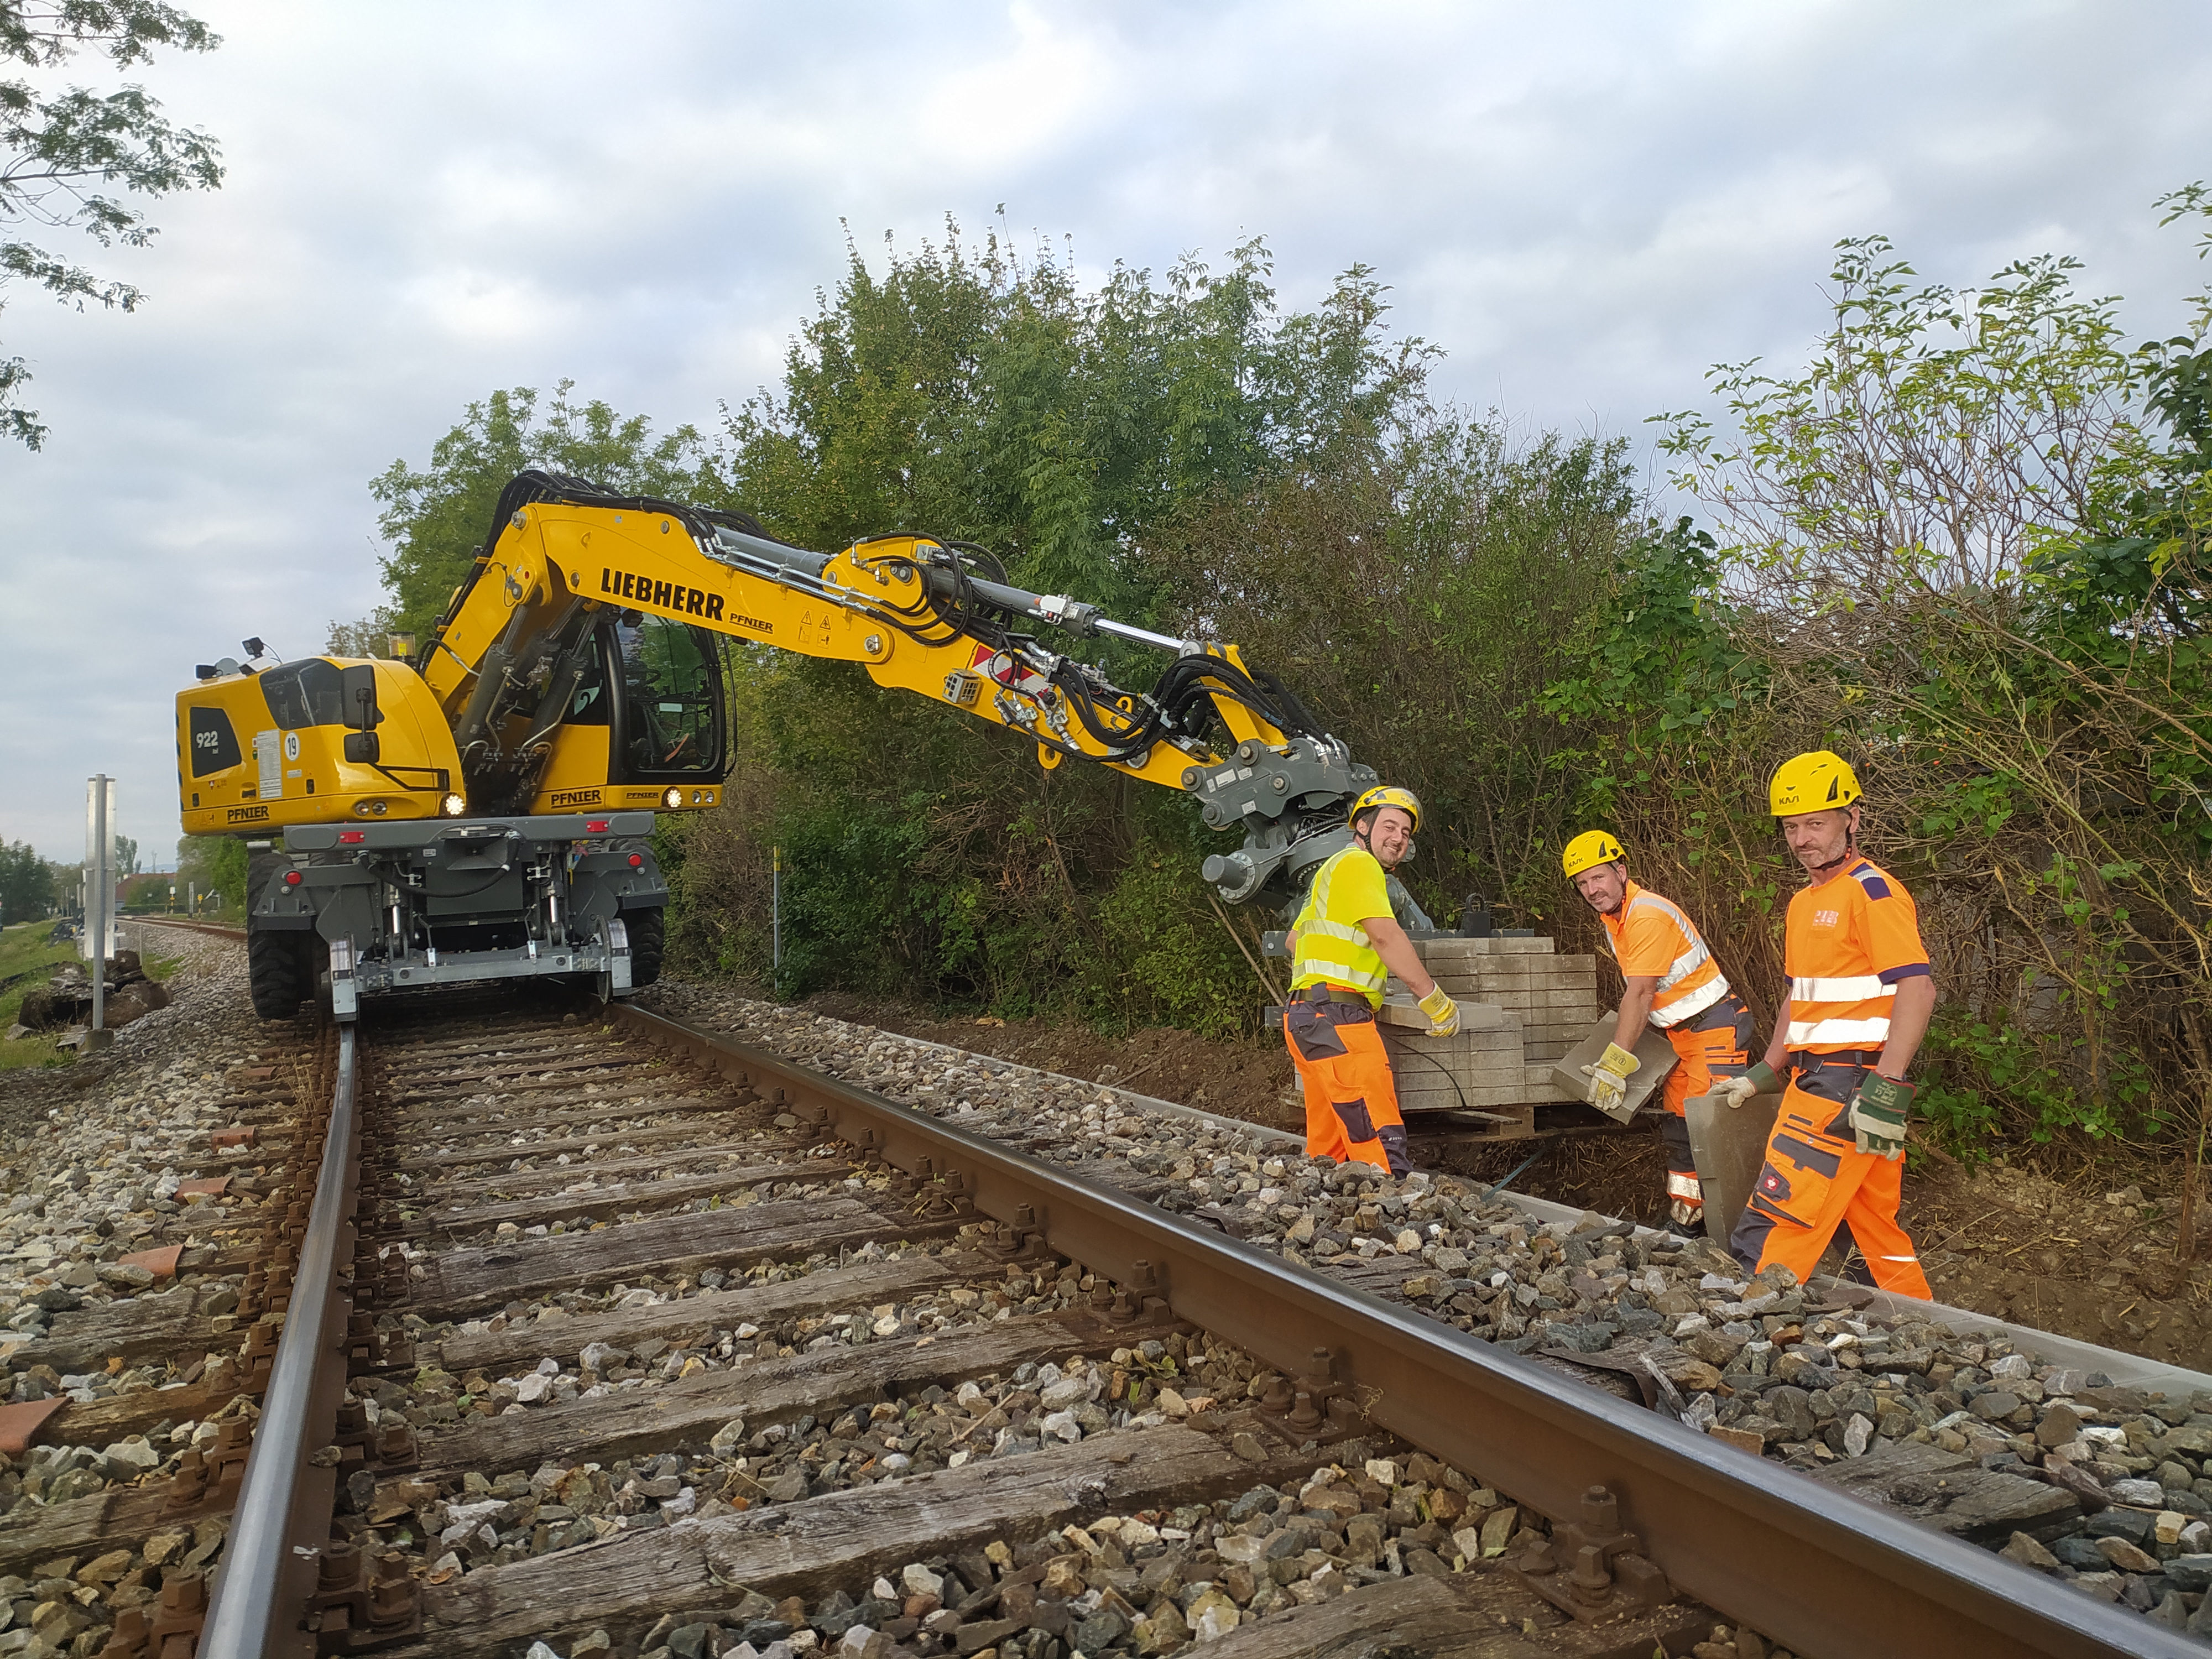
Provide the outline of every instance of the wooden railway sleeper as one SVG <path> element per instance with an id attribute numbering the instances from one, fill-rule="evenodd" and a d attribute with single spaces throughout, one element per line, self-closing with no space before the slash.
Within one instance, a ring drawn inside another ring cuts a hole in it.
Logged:
<path id="1" fill-rule="evenodd" d="M 1501 1567 L 1513 1579 L 1580 1622 L 1589 1623 L 1655 1610 L 1673 1600 L 1675 1593 L 1661 1570 L 1644 1554 L 1638 1536 L 1620 1528 L 1618 1500 L 1607 1487 L 1594 1485 L 1583 1494 L 1578 1521 L 1556 1522 L 1550 1535 Z"/>

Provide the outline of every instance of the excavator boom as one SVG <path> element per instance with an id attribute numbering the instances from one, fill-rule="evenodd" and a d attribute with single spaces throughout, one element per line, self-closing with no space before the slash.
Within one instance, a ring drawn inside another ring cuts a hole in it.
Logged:
<path id="1" fill-rule="evenodd" d="M 876 681 L 1020 732 L 1048 769 L 1075 757 L 1197 797 L 1210 827 L 1245 830 L 1244 846 L 1209 860 L 1206 876 L 1231 902 L 1296 892 L 1304 874 L 1343 842 L 1346 804 L 1375 779 L 1272 678 L 1249 671 L 1236 647 L 1176 638 L 1121 622 L 1073 596 L 1040 594 L 1011 585 L 981 550 L 913 534 L 863 539 L 833 555 L 778 542 L 744 516 L 649 498 L 612 496 L 578 479 L 526 472 L 507 486 L 491 540 L 420 657 L 422 676 L 449 710 L 472 802 L 495 778 L 524 784 L 498 805 L 508 810 L 558 810 L 600 781 L 597 736 L 565 726 L 559 712 L 574 696 L 577 642 L 597 616 L 615 625 L 696 631 L 860 665 Z M 1124 690 L 1097 667 L 1045 642 L 1046 630 L 1077 642 L 1104 636 L 1162 651 L 1170 659 L 1148 691 Z M 690 810 L 690 792 L 669 784 L 657 804 L 643 794 L 605 803 Z M 566 751 L 589 749 L 580 769 Z"/>
<path id="2" fill-rule="evenodd" d="M 1209 827 L 1243 830 L 1243 845 L 1206 859 L 1203 875 L 1228 902 L 1293 898 L 1313 868 L 1346 842 L 1346 806 L 1374 777 L 1275 680 L 1248 669 L 1235 646 L 1170 637 L 1114 619 L 1085 601 L 1018 588 L 981 550 L 913 534 L 868 538 L 828 555 L 778 542 L 744 515 L 604 490 L 582 479 L 528 471 L 505 487 L 484 548 L 413 662 L 313 658 L 261 669 L 226 660 L 178 698 L 180 810 L 193 833 L 285 834 L 284 851 L 258 842 L 247 926 L 258 1011 L 276 1018 L 319 982 L 342 1015 L 359 994 L 540 973 L 577 977 L 614 996 L 650 982 L 658 971 L 666 892 L 651 851 L 651 812 L 714 806 L 727 769 L 720 640 L 859 664 L 874 680 L 1020 733 L 1048 769 L 1075 758 L 1196 797 Z M 1062 646 L 1104 637 L 1159 651 L 1169 659 L 1147 690 L 1127 690 Z"/>

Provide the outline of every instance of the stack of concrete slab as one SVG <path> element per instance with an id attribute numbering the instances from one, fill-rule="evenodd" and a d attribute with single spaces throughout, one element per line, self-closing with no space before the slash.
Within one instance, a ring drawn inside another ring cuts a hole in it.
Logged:
<path id="1" fill-rule="evenodd" d="M 1583 1039 L 1600 1014 L 1595 956 L 1559 954 L 1548 938 L 1442 938 L 1413 941 L 1431 976 L 1461 1005 L 1461 1031 L 1450 1037 L 1432 1039 L 1408 989 L 1393 978 L 1380 1028 L 1392 1055 L 1402 1111 L 1472 1109 L 1498 1118 L 1501 1133 L 1511 1121 L 1533 1129 L 1535 1104 L 1579 1099 L 1554 1083 L 1552 1066 Z"/>

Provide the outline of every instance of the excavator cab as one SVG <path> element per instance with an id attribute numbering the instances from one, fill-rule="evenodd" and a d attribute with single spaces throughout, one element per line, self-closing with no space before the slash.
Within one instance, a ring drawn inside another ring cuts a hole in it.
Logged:
<path id="1" fill-rule="evenodd" d="M 594 629 L 590 660 L 580 678 L 529 810 L 550 812 L 590 807 L 687 808 L 715 805 L 726 769 L 725 703 L 717 642 L 706 630 L 664 617 L 629 610 L 602 616 Z"/>

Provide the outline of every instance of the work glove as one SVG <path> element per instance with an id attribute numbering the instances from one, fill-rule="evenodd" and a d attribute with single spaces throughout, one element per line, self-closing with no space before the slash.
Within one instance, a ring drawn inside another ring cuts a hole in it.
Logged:
<path id="1" fill-rule="evenodd" d="M 1851 1100 L 1848 1120 L 1856 1132 L 1857 1151 L 1878 1153 L 1891 1162 L 1899 1158 L 1904 1149 L 1906 1121 L 1915 1085 L 1869 1069 Z"/>
<path id="2" fill-rule="evenodd" d="M 1427 1034 L 1432 1036 L 1448 1036 L 1456 1032 L 1459 1024 L 1459 1012 L 1455 1001 L 1439 986 L 1419 1001 L 1418 1007 L 1431 1021 Z"/>
<path id="3" fill-rule="evenodd" d="M 1580 1068 L 1590 1080 L 1589 1104 L 1611 1117 L 1620 1115 L 1625 1104 L 1627 1079 L 1640 1068 L 1640 1062 L 1632 1053 L 1611 1042 L 1595 1065 Z"/>
<path id="4" fill-rule="evenodd" d="M 1778 1091 L 1782 1085 L 1782 1079 L 1762 1060 L 1753 1066 L 1747 1073 L 1741 1076 L 1717 1080 L 1711 1092 L 1711 1097 L 1724 1098 L 1732 1109 L 1740 1108 L 1756 1095 Z"/>

